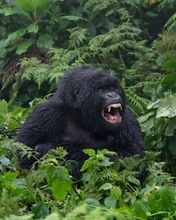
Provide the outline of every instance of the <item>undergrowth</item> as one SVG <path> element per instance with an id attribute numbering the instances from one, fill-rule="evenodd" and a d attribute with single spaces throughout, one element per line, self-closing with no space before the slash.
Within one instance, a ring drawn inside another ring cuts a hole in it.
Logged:
<path id="1" fill-rule="evenodd" d="M 71 178 L 71 161 L 65 161 L 64 157 L 67 153 L 62 147 L 58 147 L 56 150 L 52 150 L 39 161 L 39 169 L 29 171 L 20 169 L 18 161 L 15 152 L 17 148 L 23 149 L 23 145 L 16 143 L 13 147 L 13 151 L 10 147 L 12 143 L 4 139 L 0 143 L 1 144 L 0 161 L 0 193 L 0 219 L 4 219 L 8 220 L 15 219 L 32 219 L 59 220 L 96 219 L 105 220 L 120 219 L 175 219 L 176 215 L 176 192 L 173 181 L 173 177 L 163 171 L 162 168 L 164 163 L 153 162 L 158 155 L 157 153 L 146 152 L 145 158 L 141 160 L 137 157 L 133 158 L 118 159 L 118 155 L 116 155 L 115 163 L 109 160 L 109 155 L 115 155 L 115 153 L 104 149 L 96 152 L 92 149 L 84 150 L 84 153 L 88 154 L 89 158 L 84 164 L 81 170 L 82 174 L 81 182 Z M 149 175 L 143 183 L 139 182 L 140 170 L 135 168 L 140 162 L 140 168 L 147 164 Z"/>

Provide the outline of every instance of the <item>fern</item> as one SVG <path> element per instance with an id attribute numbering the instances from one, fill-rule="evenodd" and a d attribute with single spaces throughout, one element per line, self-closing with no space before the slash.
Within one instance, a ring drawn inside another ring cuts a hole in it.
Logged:
<path id="1" fill-rule="evenodd" d="M 163 57 L 164 58 L 167 60 L 168 59 L 176 59 L 176 49 L 175 51 L 176 45 L 176 32 L 167 30 L 162 33 L 164 34 L 159 35 L 159 39 L 154 41 L 152 47 L 153 45 L 153 48 L 157 50 Z"/>
<path id="2" fill-rule="evenodd" d="M 136 92 L 136 88 L 139 86 L 134 86 L 136 87 L 130 87 L 126 89 L 126 94 L 128 101 L 128 107 L 139 117 L 140 115 L 145 113 L 147 108 L 147 106 L 149 102 L 150 101 L 146 99 L 137 95 Z"/>
<path id="3" fill-rule="evenodd" d="M 70 37 L 69 43 L 72 48 L 76 48 L 82 46 L 84 41 L 87 39 L 88 34 L 89 34 L 87 29 L 85 29 L 78 27 L 74 27 L 76 28 L 68 29 L 68 30 L 70 33 L 69 39 Z"/>
<path id="4" fill-rule="evenodd" d="M 71 68 L 72 66 L 76 66 L 85 63 L 84 59 L 84 55 L 82 55 L 83 53 L 78 49 L 73 50 L 59 49 L 51 49 L 49 52 L 50 59 L 49 57 L 50 66 L 52 67 L 52 71 L 49 76 L 49 82 L 52 84 L 54 81 L 57 86 L 58 84 L 60 79 L 64 72 Z"/>
<path id="5" fill-rule="evenodd" d="M 39 60 L 38 59 L 33 57 L 34 58 L 26 58 L 22 59 L 20 64 L 21 64 L 22 79 L 31 80 L 33 79 L 37 84 L 40 90 L 41 85 L 43 82 L 48 80 L 50 72 L 50 66 L 47 64 L 43 63 Z"/>
<path id="6" fill-rule="evenodd" d="M 176 13 L 174 13 L 169 19 L 166 23 L 164 27 L 166 30 L 171 31 L 175 31 L 176 29 Z"/>
<path id="7" fill-rule="evenodd" d="M 159 3 L 160 1 L 159 6 L 159 8 L 160 10 L 168 8 L 174 8 L 174 7 L 176 4 L 175 0 L 160 0 Z"/>

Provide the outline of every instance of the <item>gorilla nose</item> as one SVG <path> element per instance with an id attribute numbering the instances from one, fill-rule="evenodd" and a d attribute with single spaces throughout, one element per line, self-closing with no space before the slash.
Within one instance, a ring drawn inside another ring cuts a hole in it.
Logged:
<path id="1" fill-rule="evenodd" d="M 112 100 L 113 99 L 117 101 L 117 102 L 121 102 L 121 97 L 115 92 L 108 92 L 105 96 L 106 99 L 111 99 Z"/>

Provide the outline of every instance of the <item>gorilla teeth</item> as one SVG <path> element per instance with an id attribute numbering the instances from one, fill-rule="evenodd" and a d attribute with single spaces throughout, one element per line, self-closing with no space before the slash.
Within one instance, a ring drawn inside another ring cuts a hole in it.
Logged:
<path id="1" fill-rule="evenodd" d="M 102 115 L 106 121 L 110 122 L 111 123 L 120 123 L 122 122 L 122 118 L 120 114 L 120 111 L 122 111 L 122 105 L 119 103 L 114 103 L 116 104 L 111 104 L 105 107 L 103 111 L 102 110 Z"/>

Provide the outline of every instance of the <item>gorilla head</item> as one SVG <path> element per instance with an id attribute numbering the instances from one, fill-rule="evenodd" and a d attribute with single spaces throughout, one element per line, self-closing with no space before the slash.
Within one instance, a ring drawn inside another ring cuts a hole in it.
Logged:
<path id="1" fill-rule="evenodd" d="M 123 113 L 125 110 L 125 94 L 117 78 L 108 74 L 102 70 L 96 70 L 95 68 L 88 66 L 80 66 L 82 67 L 77 67 L 69 71 L 65 74 L 55 95 L 56 100 L 59 96 L 63 102 L 67 107 L 70 112 L 69 112 L 75 119 L 79 123 L 87 130 L 96 134 L 102 134 L 110 132 L 117 132 L 117 128 L 118 128 L 122 121 Z"/>
<path id="2" fill-rule="evenodd" d="M 78 165 L 75 169 L 74 174 L 76 178 L 80 176 L 79 171 L 82 165 L 87 158 L 82 150 L 87 148 L 91 148 L 98 150 L 105 148 L 111 151 L 117 152 L 118 156 L 122 158 L 128 156 L 132 156 L 136 154 L 143 156 L 145 148 L 142 142 L 140 127 L 134 115 L 125 105 L 125 95 L 124 91 L 116 77 L 110 75 L 106 72 L 102 70 L 98 70 L 90 66 L 81 66 L 72 69 L 65 73 L 55 94 L 55 95 L 46 102 L 37 106 L 23 125 L 17 137 L 17 141 L 21 142 L 34 149 L 36 153 L 34 158 L 40 158 L 50 150 L 59 146 L 64 146 L 68 153 L 67 159 L 76 161 Z M 21 161 L 21 167 L 30 168 L 35 161 L 34 159 L 30 159 L 26 156 L 24 156 Z"/>

